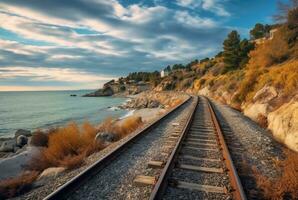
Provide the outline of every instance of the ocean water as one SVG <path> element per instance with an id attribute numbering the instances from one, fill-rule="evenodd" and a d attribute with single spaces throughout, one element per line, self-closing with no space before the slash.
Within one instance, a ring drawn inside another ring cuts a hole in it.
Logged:
<path id="1" fill-rule="evenodd" d="M 125 98 L 105 97 L 82 97 L 80 96 L 91 91 L 81 90 L 79 91 L 66 91 L 22 92 L 0 92 L 0 137 L 6 137 L 13 136 L 16 130 L 23 129 L 33 130 L 54 127 L 66 124 L 73 121 L 80 123 L 87 121 L 91 122 L 92 124 L 96 124 L 108 117 L 120 117 L 126 115 L 127 111 L 123 110 L 113 109 L 118 105 L 122 104 L 126 100 Z M 71 97 L 70 94 L 76 94 L 78 97 Z"/>

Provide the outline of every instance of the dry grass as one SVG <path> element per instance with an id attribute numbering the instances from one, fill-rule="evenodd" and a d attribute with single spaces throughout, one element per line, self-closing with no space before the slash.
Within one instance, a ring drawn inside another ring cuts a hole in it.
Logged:
<path id="1" fill-rule="evenodd" d="M 60 128 L 53 131 L 48 135 L 48 143 L 47 147 L 42 150 L 38 156 L 34 157 L 28 167 L 30 170 L 41 171 L 47 168 L 52 167 L 64 167 L 67 169 L 73 169 L 81 166 L 84 162 L 85 158 L 94 153 L 102 149 L 106 146 L 100 141 L 95 141 L 96 134 L 101 131 L 103 131 L 117 134 L 117 140 L 123 137 L 137 129 L 143 123 L 140 117 L 131 116 L 122 120 L 121 122 L 117 122 L 111 118 L 106 119 L 100 126 L 99 128 L 96 128 L 86 121 L 80 128 L 76 123 L 71 123 L 64 127 Z"/>
<path id="2" fill-rule="evenodd" d="M 31 142 L 30 140 L 31 145 L 36 146 L 43 147 L 47 147 L 48 143 L 48 134 L 45 133 L 39 130 L 34 133 L 33 134 L 31 138 Z"/>
<path id="3" fill-rule="evenodd" d="M 57 129 L 55 131 L 48 135 L 48 147 L 43 149 L 39 155 L 33 159 L 29 167 L 32 171 L 33 170 L 41 171 L 49 167 L 65 167 L 69 170 L 82 165 L 86 156 L 88 156 L 94 152 L 99 150 L 103 148 L 102 144 L 95 141 L 95 137 L 97 132 L 97 129 L 87 122 L 85 122 L 80 129 L 75 123 L 71 123 L 65 127 Z"/>
<path id="4" fill-rule="evenodd" d="M 3 179 L 0 183 L 0 199 L 12 198 L 13 197 L 24 193 L 31 189 L 32 184 L 37 178 L 39 173 L 37 172 L 29 172 L 31 173 L 23 174 L 17 177 L 4 180 Z"/>
<path id="5" fill-rule="evenodd" d="M 264 199 L 276 200 L 289 199 L 298 199 L 298 153 L 294 152 L 290 150 L 285 150 L 286 160 L 278 161 L 276 165 L 282 168 L 282 172 L 281 176 L 277 179 L 270 179 L 261 174 L 256 168 L 253 169 L 254 175 L 255 175 L 257 184 L 260 189 L 261 187 L 264 197 Z"/>
<path id="6" fill-rule="evenodd" d="M 128 134 L 134 131 L 138 128 L 143 124 L 142 119 L 143 118 L 135 116 L 131 116 L 129 117 L 128 117 L 119 122 L 116 121 L 111 118 L 106 119 L 101 125 L 99 128 L 99 131 L 102 132 L 107 132 L 116 134 L 118 136 L 117 139 L 121 139 L 122 138 Z"/>

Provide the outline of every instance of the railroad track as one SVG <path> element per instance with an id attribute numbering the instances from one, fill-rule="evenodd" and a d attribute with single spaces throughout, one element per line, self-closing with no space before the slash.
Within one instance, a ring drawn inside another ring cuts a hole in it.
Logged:
<path id="1" fill-rule="evenodd" d="M 158 134 L 152 135 L 152 131 L 167 118 L 179 108 L 188 103 L 187 107 L 191 110 L 185 119 L 181 120 L 181 123 L 172 123 L 172 132 L 165 136 L 165 142 L 159 145 L 170 146 L 169 151 L 159 153 L 166 156 L 164 160 L 142 160 L 142 165 L 151 168 L 153 175 L 149 176 L 138 174 L 134 174 L 132 179 L 127 182 L 134 182 L 138 187 L 145 186 L 143 190 L 141 189 L 136 191 L 144 194 L 131 197 L 128 199 L 149 199 L 151 200 L 160 199 L 240 199 L 245 200 L 246 198 L 240 181 L 234 166 L 222 134 L 220 126 L 217 121 L 216 116 L 208 99 L 201 97 L 199 99 L 195 97 L 189 99 L 172 110 L 167 114 L 146 127 L 126 142 L 104 157 L 49 195 L 44 199 L 126 199 L 125 194 L 117 197 L 104 194 L 100 194 L 103 190 L 100 189 L 94 193 L 94 187 L 110 187 L 112 192 L 120 188 L 114 184 L 118 181 L 124 181 L 119 176 L 126 172 L 124 168 L 136 165 L 134 162 L 138 162 L 146 151 L 135 154 L 132 157 L 138 157 L 131 160 L 130 150 L 134 148 L 138 150 L 142 148 L 142 144 L 138 144 L 141 140 L 151 142 L 149 135 L 154 138 L 162 136 Z M 106 169 L 122 166 L 117 175 L 114 174 L 106 175 L 111 172 Z M 114 180 L 110 182 L 101 181 L 101 184 L 95 180 L 96 175 L 99 180 L 106 176 Z M 126 155 L 129 163 L 130 164 L 126 165 L 119 164 L 119 160 L 124 158 Z M 92 189 L 84 189 L 87 185 L 91 185 Z"/>
<path id="2" fill-rule="evenodd" d="M 163 168 L 151 194 L 150 200 L 163 199 L 238 199 L 246 199 L 242 186 L 234 166 L 222 134 L 221 129 L 214 112 L 212 106 L 207 98 L 200 97 L 199 103 L 187 123 L 181 135 L 175 135 L 177 138 L 175 146 L 166 163 Z"/>
<path id="3" fill-rule="evenodd" d="M 162 123 L 165 121 L 177 111 L 177 113 L 180 108 L 184 109 L 190 105 L 194 98 L 190 97 L 180 104 L 158 119 L 153 122 L 149 124 L 126 141 L 102 158 L 87 168 L 79 174 L 61 186 L 56 190 L 44 198 L 44 200 L 69 199 L 73 199 L 73 197 L 78 199 L 82 199 L 77 195 L 78 190 L 83 188 L 87 185 L 92 185 L 89 182 L 96 176 L 108 168 L 114 163 L 117 162 L 117 158 L 123 158 L 122 155 L 131 150 L 135 145 L 136 147 L 138 142 L 148 139 L 148 133 L 151 132 Z M 101 199 L 106 197 L 94 197 L 96 198 L 90 196 L 90 199 Z M 158 137 L 158 133 L 157 135 L 154 137 Z M 114 179 L 111 176 L 110 179 Z M 131 165 L 134 163 L 130 163 Z"/>

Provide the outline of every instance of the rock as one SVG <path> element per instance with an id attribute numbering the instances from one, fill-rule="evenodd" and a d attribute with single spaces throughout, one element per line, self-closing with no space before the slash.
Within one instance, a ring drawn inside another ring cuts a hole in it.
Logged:
<path id="1" fill-rule="evenodd" d="M 116 134 L 114 133 L 104 132 L 101 132 L 97 133 L 97 134 L 95 138 L 96 141 L 111 142 L 113 142 L 117 140 L 118 138 Z"/>
<path id="2" fill-rule="evenodd" d="M 0 148 L 0 152 L 14 152 L 14 147 L 15 149 L 16 144 L 14 139 L 10 139 L 12 140 L 7 140 L 2 143 Z"/>
<path id="3" fill-rule="evenodd" d="M 155 108 L 159 107 L 160 103 L 160 102 L 156 100 L 152 100 L 152 102 L 151 100 L 147 106 L 147 108 Z"/>
<path id="4" fill-rule="evenodd" d="M 268 103 L 264 104 L 258 103 L 253 103 L 255 104 L 250 104 L 243 110 L 244 114 L 245 115 L 252 119 L 252 120 L 257 121 L 259 115 L 267 116 L 268 114 L 269 109 L 269 105 Z"/>
<path id="5" fill-rule="evenodd" d="M 111 96 L 115 93 L 114 92 L 111 87 L 107 86 L 103 88 L 91 93 L 83 95 L 83 97 L 96 97 L 107 96 Z"/>
<path id="6" fill-rule="evenodd" d="M 197 94 L 210 97 L 211 95 L 211 91 L 210 93 L 209 87 L 205 87 L 197 92 L 199 93 Z"/>
<path id="7" fill-rule="evenodd" d="M 257 92 L 253 98 L 254 103 L 255 102 L 262 103 L 267 103 L 272 100 L 276 97 L 278 96 L 278 94 L 275 88 L 271 86 L 264 86 L 262 89 Z"/>
<path id="8" fill-rule="evenodd" d="M 22 135 L 18 136 L 16 140 L 16 144 L 18 147 L 22 147 L 28 143 L 28 138 L 26 136 Z"/>
<path id="9" fill-rule="evenodd" d="M 52 168 L 48 168 L 43 171 L 39 176 L 38 179 L 46 178 L 51 177 L 55 176 L 53 177 L 55 177 L 59 174 L 65 171 L 66 168 L 62 167 L 50 167 Z"/>
<path id="10" fill-rule="evenodd" d="M 32 136 L 31 131 L 22 129 L 20 129 L 16 131 L 15 134 L 15 138 L 16 138 L 21 135 L 28 137 Z"/>
<path id="11" fill-rule="evenodd" d="M 283 143 L 293 150 L 298 152 L 298 100 L 294 98 L 293 99 L 293 100 L 283 105 L 279 108 L 273 112 L 271 112 L 268 116 L 268 127 L 272 132 L 275 138 L 276 138 Z"/>
<path id="12" fill-rule="evenodd" d="M 48 168 L 43 171 L 39 176 L 36 181 L 35 181 L 33 186 L 35 187 L 39 187 L 47 184 L 49 179 L 51 178 L 55 178 L 56 177 L 60 174 L 66 170 L 66 168 L 62 167 L 50 167 L 52 168 Z"/>

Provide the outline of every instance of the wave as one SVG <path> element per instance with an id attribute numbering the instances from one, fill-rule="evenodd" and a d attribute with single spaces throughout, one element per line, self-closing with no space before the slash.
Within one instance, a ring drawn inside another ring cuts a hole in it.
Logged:
<path id="1" fill-rule="evenodd" d="M 131 110 L 126 113 L 126 114 L 119 118 L 119 119 L 123 119 L 133 115 L 133 114 L 135 110 Z"/>

